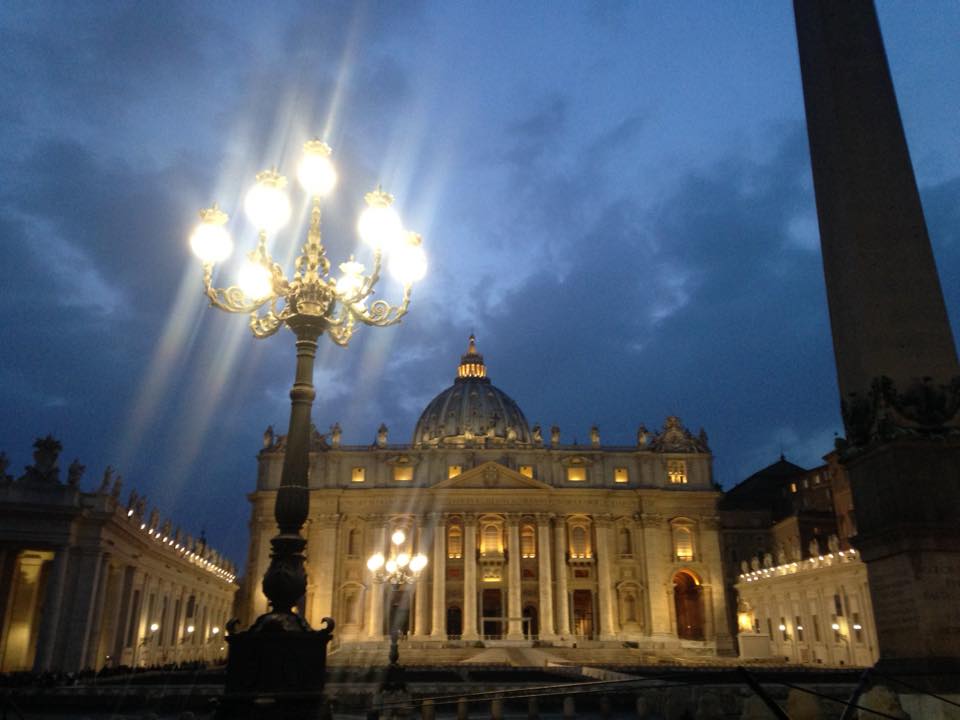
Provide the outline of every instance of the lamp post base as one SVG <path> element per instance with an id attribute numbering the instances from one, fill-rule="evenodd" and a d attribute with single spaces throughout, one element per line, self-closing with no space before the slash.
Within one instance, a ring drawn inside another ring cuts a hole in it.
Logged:
<path id="1" fill-rule="evenodd" d="M 326 618 L 326 627 L 316 631 L 274 630 L 252 630 L 226 636 L 229 647 L 225 691 L 217 716 L 218 720 L 316 720 L 327 716 L 324 694 L 326 655 L 327 646 L 332 637 L 333 621 Z"/>

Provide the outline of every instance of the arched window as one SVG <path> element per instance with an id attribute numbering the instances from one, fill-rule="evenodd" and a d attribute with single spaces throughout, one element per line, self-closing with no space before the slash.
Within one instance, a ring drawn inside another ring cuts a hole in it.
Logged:
<path id="1" fill-rule="evenodd" d="M 524 524 L 520 530 L 521 554 L 523 558 L 532 558 L 536 557 L 536 549 L 535 530 L 532 525 Z"/>
<path id="2" fill-rule="evenodd" d="M 619 555 L 624 556 L 632 556 L 632 540 L 630 530 L 625 527 L 621 527 L 619 531 Z"/>
<path id="3" fill-rule="evenodd" d="M 450 525 L 447 531 L 447 552 L 448 558 L 457 559 L 462 557 L 462 544 L 463 534 L 460 525 Z"/>
<path id="4" fill-rule="evenodd" d="M 571 553 L 574 558 L 584 558 L 588 557 L 587 529 L 581 525 L 577 525 L 571 528 Z"/>
<path id="5" fill-rule="evenodd" d="M 348 534 L 347 549 L 347 555 L 352 556 L 356 556 L 360 554 L 360 531 L 357 529 L 351 529 Z"/>
<path id="6" fill-rule="evenodd" d="M 481 540 L 481 554 L 486 555 L 499 554 L 502 550 L 500 539 L 500 530 L 499 526 L 493 523 L 488 523 L 483 526 Z"/>

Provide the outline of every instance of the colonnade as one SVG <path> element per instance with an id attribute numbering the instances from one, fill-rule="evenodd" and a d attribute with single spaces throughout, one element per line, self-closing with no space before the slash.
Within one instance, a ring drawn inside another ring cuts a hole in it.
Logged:
<path id="1" fill-rule="evenodd" d="M 190 564 L 178 571 L 161 562 L 138 561 L 105 551 L 100 547 L 65 546 L 39 549 L 10 546 L 0 548 L 0 671 L 27 670 L 75 670 L 123 665 L 137 666 L 199 660 L 210 661 L 226 655 L 223 640 L 224 623 L 231 617 L 233 586 Z"/>

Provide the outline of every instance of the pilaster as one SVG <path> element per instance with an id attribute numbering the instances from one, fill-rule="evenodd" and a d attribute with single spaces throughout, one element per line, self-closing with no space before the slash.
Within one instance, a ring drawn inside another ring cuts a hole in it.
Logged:
<path id="1" fill-rule="evenodd" d="M 431 638 L 435 640 L 445 640 L 447 634 L 445 626 L 446 592 L 446 533 L 445 516 L 440 513 L 434 513 L 430 515 L 433 528 L 433 544 L 432 573 L 433 577 L 432 590 L 432 607 Z"/>
<path id="2" fill-rule="evenodd" d="M 553 600 L 553 576 L 551 562 L 554 553 L 551 548 L 550 529 L 551 515 L 541 513 L 536 515 L 537 525 L 537 544 L 539 607 L 539 635 L 541 639 L 552 640 L 555 636 L 555 624 Z"/>
<path id="3" fill-rule="evenodd" d="M 520 560 L 519 516 L 511 514 L 507 518 L 508 542 L 508 606 L 507 611 L 508 619 L 506 640 L 523 640 L 521 600 L 522 602 Z"/>
<path id="4" fill-rule="evenodd" d="M 556 566 L 556 593 L 555 597 L 556 619 L 556 633 L 562 638 L 571 634 L 569 606 L 567 555 L 567 538 L 566 521 L 563 516 L 556 517 L 554 557 Z"/>
<path id="5" fill-rule="evenodd" d="M 464 518 L 464 576 L 463 639 L 467 641 L 474 641 L 479 639 L 477 623 L 478 619 L 477 604 L 477 523 L 476 516 L 468 513 Z"/>

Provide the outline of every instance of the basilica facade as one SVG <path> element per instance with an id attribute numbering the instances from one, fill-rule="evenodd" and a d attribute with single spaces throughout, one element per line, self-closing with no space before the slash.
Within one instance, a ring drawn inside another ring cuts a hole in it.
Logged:
<path id="1" fill-rule="evenodd" d="M 731 650 L 721 564 L 717 502 L 706 435 L 690 433 L 675 416 L 667 418 L 661 430 L 651 432 L 640 426 L 634 446 L 604 446 L 594 426 L 587 444 L 562 444 L 559 428 L 530 427 L 518 404 L 492 384 L 472 336 L 452 384 L 425 407 L 409 444 L 391 444 L 383 425 L 372 446 L 342 446 L 338 424 L 326 435 L 315 434 L 311 456 L 307 559 L 308 589 L 301 609 L 314 627 L 326 616 L 334 617 L 340 644 L 380 643 L 396 628 L 410 639 L 411 646 L 475 642 L 580 646 L 629 643 L 652 651 L 724 653 Z M 259 583 L 269 562 L 270 539 L 276 532 L 274 508 L 286 441 L 268 429 L 260 455 L 257 488 L 251 495 L 251 541 L 240 618 L 248 624 L 268 608 Z M 378 583 L 366 560 L 377 552 L 388 558 L 423 553 L 428 563 L 415 584 Z M 390 541 L 402 529 L 401 544 Z"/>

